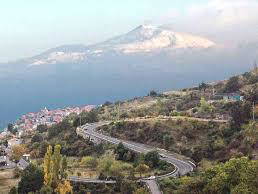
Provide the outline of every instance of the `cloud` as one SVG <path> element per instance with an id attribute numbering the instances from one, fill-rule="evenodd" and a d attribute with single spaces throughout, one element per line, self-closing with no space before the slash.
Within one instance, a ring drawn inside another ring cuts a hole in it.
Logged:
<path id="1" fill-rule="evenodd" d="M 170 27 L 174 28 L 174 30 L 190 32 L 208 36 L 219 41 L 241 42 L 244 41 L 249 42 L 254 41 L 258 41 L 258 0 L 211 0 L 204 4 L 195 4 L 190 6 L 186 8 L 184 12 L 178 13 L 175 16 L 175 11 L 173 10 L 161 19 L 163 23 L 170 23 Z"/>

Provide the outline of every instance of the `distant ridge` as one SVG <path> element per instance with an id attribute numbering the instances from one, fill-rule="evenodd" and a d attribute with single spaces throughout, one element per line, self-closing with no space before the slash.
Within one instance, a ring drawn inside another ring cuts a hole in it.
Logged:
<path id="1" fill-rule="evenodd" d="M 103 54 L 116 53 L 127 55 L 130 54 L 139 54 L 161 52 L 165 52 L 172 53 L 176 50 L 180 50 L 182 49 L 186 50 L 191 49 L 206 49 L 217 45 L 212 41 L 202 37 L 180 32 L 175 32 L 169 29 L 163 27 L 159 27 L 150 25 L 140 25 L 131 31 L 122 35 L 115 37 L 103 42 L 94 45 L 86 46 L 81 44 L 75 45 L 65 45 L 47 50 L 47 51 L 41 54 L 25 60 L 25 62 L 33 66 L 34 65 L 54 64 L 61 63 L 79 63 L 85 61 L 89 58 L 94 57 L 101 57 Z"/>

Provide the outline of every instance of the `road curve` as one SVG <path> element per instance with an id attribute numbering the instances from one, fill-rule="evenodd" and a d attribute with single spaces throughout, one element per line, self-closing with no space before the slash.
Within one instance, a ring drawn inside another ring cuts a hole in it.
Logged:
<path id="1" fill-rule="evenodd" d="M 171 154 L 170 154 L 165 150 L 157 149 L 153 147 L 147 145 L 119 139 L 104 135 L 96 131 L 97 128 L 104 125 L 111 123 L 109 122 L 99 122 L 97 123 L 87 124 L 81 127 L 77 128 L 77 133 L 85 138 L 89 137 L 106 141 L 113 144 L 118 144 L 122 142 L 124 146 L 136 152 L 142 153 L 146 153 L 155 150 L 157 150 L 160 155 L 160 159 L 165 161 L 175 166 L 175 170 L 174 171 L 167 174 L 166 175 L 156 176 L 156 179 L 159 179 L 167 177 L 175 177 L 179 175 L 184 175 L 194 170 L 193 164 L 183 160 L 177 158 Z M 162 193 L 158 190 L 157 192 L 158 185 L 153 185 L 156 183 L 155 179 L 145 178 L 147 179 L 142 179 L 143 182 L 148 183 L 147 184 L 152 192 L 152 193 Z"/>
<path id="2" fill-rule="evenodd" d="M 190 172 L 194 169 L 192 164 L 187 161 L 184 161 L 180 159 L 174 158 L 176 157 L 163 150 L 157 149 L 153 147 L 147 145 L 119 139 L 104 135 L 94 130 L 97 128 L 104 125 L 110 123 L 108 122 L 98 122 L 100 123 L 87 124 L 83 126 L 82 127 L 80 132 L 85 135 L 88 136 L 99 139 L 104 140 L 113 144 L 118 144 L 121 142 L 128 148 L 134 151 L 141 153 L 146 153 L 150 151 L 157 150 L 160 154 L 162 157 L 160 159 L 172 164 L 177 168 L 174 172 L 168 174 L 167 176 L 171 176 L 184 175 Z M 164 178 L 164 175 L 161 177 Z"/>

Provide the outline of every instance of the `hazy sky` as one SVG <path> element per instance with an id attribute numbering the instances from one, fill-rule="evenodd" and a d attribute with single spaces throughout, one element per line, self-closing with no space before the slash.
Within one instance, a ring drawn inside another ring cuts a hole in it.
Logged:
<path id="1" fill-rule="evenodd" d="M 95 43 L 131 30 L 141 24 L 146 23 L 153 23 L 159 25 L 164 24 L 168 24 L 176 31 L 185 31 L 209 36 L 220 39 L 222 34 L 230 34 L 236 30 L 240 33 L 234 33 L 234 36 L 241 39 L 244 27 L 248 37 L 258 37 L 258 0 L 123 0 L 24 0 L 2 0 L 0 6 L 0 62 L 27 57 L 37 54 L 47 49 L 65 44 L 90 44 Z"/>

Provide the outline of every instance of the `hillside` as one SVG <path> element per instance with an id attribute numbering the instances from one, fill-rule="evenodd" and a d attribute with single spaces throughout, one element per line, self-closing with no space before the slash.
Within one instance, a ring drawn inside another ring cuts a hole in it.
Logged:
<path id="1" fill-rule="evenodd" d="M 151 91 L 146 97 L 137 97 L 131 100 L 119 101 L 112 103 L 108 102 L 104 103 L 100 109 L 101 112 L 100 117 L 104 119 L 132 118 L 139 117 L 175 116 L 191 116 L 199 118 L 208 118 L 224 120 L 230 119 L 230 109 L 235 101 L 222 99 L 234 94 L 242 97 L 248 101 L 256 101 L 257 91 L 258 74 L 254 70 L 237 76 L 234 76 L 227 80 L 208 83 L 201 82 L 198 86 L 175 91 L 169 91 L 162 93 Z"/>
<path id="2" fill-rule="evenodd" d="M 100 113 L 100 118 L 110 119 L 114 119 L 113 123 L 99 129 L 102 132 L 114 137 L 155 146 L 155 147 L 164 149 L 187 156 L 193 159 L 197 165 L 197 169 L 188 176 L 177 179 L 173 178 L 167 178 L 159 181 L 161 187 L 164 193 L 231 193 L 257 193 L 256 189 L 258 185 L 257 181 L 258 165 L 257 161 L 258 157 L 258 89 L 258 73 L 257 68 L 252 71 L 239 75 L 231 77 L 230 79 L 213 83 L 201 83 L 198 87 L 192 88 L 188 88 L 178 91 L 166 92 L 162 94 L 152 91 L 145 97 L 112 104 L 107 102 L 99 109 Z"/>
<path id="3" fill-rule="evenodd" d="M 243 155 L 255 158 L 257 157 L 257 145 L 258 141 L 256 132 L 257 124 L 248 122 L 252 119 L 252 107 L 253 101 L 256 105 L 258 98 L 258 76 L 257 72 L 251 71 L 238 76 L 234 76 L 228 80 L 212 83 L 202 83 L 197 87 L 184 89 L 180 91 L 166 92 L 162 95 L 152 90 L 148 96 L 125 101 L 117 102 L 113 104 L 107 102 L 98 109 L 100 118 L 107 120 L 114 120 L 114 123 L 100 130 L 112 136 L 123 139 L 149 144 L 160 148 L 164 148 L 191 157 L 198 163 L 203 159 L 225 161 L 234 156 L 239 155 Z M 257 108 L 254 108 L 255 118 L 258 117 Z M 247 144 L 246 145 L 246 141 L 251 141 Z"/>
<path id="4" fill-rule="evenodd" d="M 40 166 L 45 165 L 46 157 L 43 162 L 42 158 L 45 154 L 49 145 L 55 146 L 65 158 L 66 176 L 87 177 L 104 180 L 116 180 L 117 184 L 104 187 L 90 183 L 82 186 L 75 183 L 71 184 L 75 193 L 87 190 L 106 193 L 110 192 L 121 193 L 128 190 L 132 192 L 141 191 L 147 192 L 146 188 L 136 181 L 143 176 L 152 176 L 163 175 L 174 170 L 174 166 L 161 159 L 163 156 L 156 150 L 167 153 L 182 159 L 190 160 L 198 166 L 191 172 L 182 177 L 174 178 L 170 176 L 158 180 L 160 187 L 164 193 L 221 193 L 235 192 L 240 189 L 247 193 L 254 193 L 257 184 L 258 128 L 257 120 L 258 116 L 257 110 L 252 116 L 252 104 L 258 102 L 257 81 L 257 69 L 231 78 L 227 80 L 211 83 L 200 83 L 198 87 L 186 88 L 179 91 L 172 91 L 161 93 L 151 90 L 147 96 L 113 103 L 107 102 L 89 112 L 83 112 L 78 115 L 72 114 L 59 123 L 51 126 L 39 125 L 36 131 L 25 134 L 21 152 L 29 152 L 35 164 L 26 170 L 41 170 Z M 149 145 L 156 148 L 144 154 L 140 154 L 128 149 L 121 143 L 116 146 L 83 137 L 79 134 L 81 124 L 94 123 L 100 121 L 114 121 L 96 129 L 100 132 L 122 140 L 129 140 L 133 142 Z M 26 174 L 21 173 L 21 180 L 18 185 L 18 190 L 25 189 L 34 189 L 27 186 L 22 186 L 20 182 L 27 181 Z M 44 190 L 41 184 L 38 189 Z M 57 188 L 53 184 L 51 188 Z"/>

